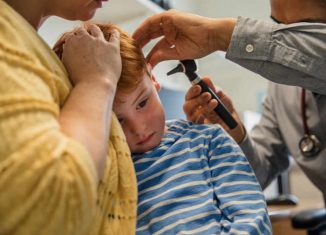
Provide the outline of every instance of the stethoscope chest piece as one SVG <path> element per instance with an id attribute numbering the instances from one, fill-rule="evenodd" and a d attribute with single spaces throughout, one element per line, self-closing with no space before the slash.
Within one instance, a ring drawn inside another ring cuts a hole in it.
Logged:
<path id="1" fill-rule="evenodd" d="M 311 158 L 317 156 L 318 154 L 321 150 L 322 149 L 321 144 L 319 140 L 316 135 L 310 133 L 307 121 L 306 112 L 306 103 L 305 105 L 306 90 L 302 88 L 301 99 L 301 112 L 304 134 L 302 138 L 300 140 L 298 146 L 301 152 L 304 157 Z"/>
<path id="2" fill-rule="evenodd" d="M 321 150 L 321 146 L 320 142 L 316 136 L 312 134 L 308 135 L 304 135 L 299 142 L 299 147 L 302 154 L 306 157 L 313 157 L 317 155 Z"/>

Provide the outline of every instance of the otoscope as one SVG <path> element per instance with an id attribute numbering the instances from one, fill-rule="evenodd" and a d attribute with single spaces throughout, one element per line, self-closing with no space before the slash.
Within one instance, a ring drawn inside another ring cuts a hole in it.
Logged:
<path id="1" fill-rule="evenodd" d="M 209 88 L 207 84 L 202 80 L 196 72 L 197 72 L 197 65 L 195 61 L 196 60 L 182 60 L 178 65 L 178 66 L 167 73 L 168 76 L 174 74 L 178 72 L 182 72 L 185 73 L 191 83 L 195 85 L 196 84 L 200 86 L 202 90 L 201 93 L 205 92 L 209 92 L 211 94 L 212 98 L 212 99 L 216 99 L 218 101 L 218 105 L 216 106 L 214 110 L 228 126 L 231 129 L 235 128 L 238 124 L 237 123 L 227 109 L 220 99 L 211 88 Z"/>

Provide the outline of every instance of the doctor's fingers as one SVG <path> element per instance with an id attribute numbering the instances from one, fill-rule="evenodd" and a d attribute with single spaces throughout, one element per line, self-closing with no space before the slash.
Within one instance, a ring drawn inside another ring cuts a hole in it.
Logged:
<path id="1" fill-rule="evenodd" d="M 186 101 L 189 100 L 193 99 L 199 96 L 201 92 L 201 87 L 198 85 L 194 85 L 190 87 L 186 93 L 185 98 Z"/>
<path id="2" fill-rule="evenodd" d="M 154 68 L 159 62 L 167 60 L 176 59 L 181 59 L 181 58 L 176 49 L 166 38 L 162 38 L 159 42 L 158 41 L 154 47 L 153 47 L 149 53 L 146 58 L 147 62 Z"/>
<path id="3" fill-rule="evenodd" d="M 210 101 L 212 97 L 210 93 L 207 92 L 201 93 L 202 89 L 199 85 L 192 85 L 194 86 L 190 87 L 185 96 L 185 103 L 190 103 L 187 105 L 193 106 L 191 105 L 196 106 L 203 105 L 209 102 L 209 99 Z"/>
<path id="4" fill-rule="evenodd" d="M 189 96 L 187 97 L 183 106 L 183 108 L 184 112 L 188 115 L 192 115 L 194 112 L 199 110 L 203 113 L 202 109 L 206 107 L 211 99 L 211 95 L 209 93 L 205 92 L 205 93 L 189 98 Z M 190 99 L 187 99 L 188 98 Z"/>
<path id="5" fill-rule="evenodd" d="M 203 124 L 205 120 L 205 117 L 201 114 L 200 110 L 196 109 L 191 112 L 187 113 L 184 114 L 186 114 L 186 118 L 187 120 L 192 122 L 194 123 Z"/>
<path id="6" fill-rule="evenodd" d="M 154 39 L 163 35 L 162 24 L 162 18 L 164 14 L 166 14 L 164 11 L 163 13 L 157 14 L 146 19 L 135 31 L 132 36 L 137 42 L 140 46 L 141 47 L 145 46 L 148 42 Z"/>
<path id="7" fill-rule="evenodd" d="M 217 106 L 218 105 L 218 101 L 215 99 L 211 99 L 206 105 L 202 106 L 202 110 L 201 111 L 203 116 L 205 116 L 205 118 L 209 119 L 211 123 L 215 123 L 217 122 L 216 120 L 220 118 L 216 113 L 214 110 Z"/>
<path id="8" fill-rule="evenodd" d="M 220 90 L 217 86 L 216 88 L 212 81 L 209 77 L 206 76 L 201 79 L 214 91 L 214 92 L 218 94 L 218 93 Z"/>
<path id="9" fill-rule="evenodd" d="M 193 100 L 186 101 L 183 106 L 183 109 L 185 114 L 187 118 L 187 120 L 197 123 L 203 123 L 203 118 L 205 118 L 206 114 L 208 114 L 215 108 L 211 106 L 213 105 L 208 104 L 211 102 L 200 104 L 198 104 L 197 99 L 193 99 Z"/>
<path id="10" fill-rule="evenodd" d="M 202 103 L 203 104 L 205 103 L 200 102 L 200 97 L 196 97 L 188 100 L 185 100 L 185 103 L 183 105 L 183 109 L 186 115 L 191 115 L 200 107 L 201 107 Z"/>

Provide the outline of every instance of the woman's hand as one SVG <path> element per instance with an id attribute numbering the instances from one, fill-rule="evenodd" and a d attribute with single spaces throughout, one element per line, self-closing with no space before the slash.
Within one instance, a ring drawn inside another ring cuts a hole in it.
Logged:
<path id="1" fill-rule="evenodd" d="M 211 95 L 207 92 L 201 93 L 201 88 L 199 85 L 195 85 L 190 88 L 186 94 L 185 98 L 185 102 L 183 106 L 184 111 L 188 120 L 197 123 L 203 123 L 220 124 L 233 138 L 236 142 L 240 143 L 243 139 L 245 135 L 245 130 L 237 113 L 234 107 L 230 98 L 221 90 L 217 90 L 210 79 L 206 77 L 202 79 L 207 83 L 207 84 L 218 96 L 228 110 L 231 114 L 238 124 L 236 128 L 232 129 L 229 128 L 218 115 L 214 112 L 214 108 L 218 105 L 218 101 L 216 99 L 212 99 Z"/>
<path id="2" fill-rule="evenodd" d="M 100 29 L 95 24 L 91 24 L 86 27 L 80 27 L 72 33 L 66 37 L 62 59 L 63 62 L 67 70 L 72 83 L 76 85 L 81 82 L 92 83 L 103 82 L 115 88 L 121 73 L 121 60 L 119 44 L 119 31 L 113 31 L 110 38 L 110 41 L 106 41 Z"/>

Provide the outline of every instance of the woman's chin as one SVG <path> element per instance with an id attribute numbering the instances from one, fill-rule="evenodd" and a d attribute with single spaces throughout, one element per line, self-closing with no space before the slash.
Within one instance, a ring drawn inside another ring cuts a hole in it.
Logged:
<path id="1" fill-rule="evenodd" d="M 86 21 L 91 20 L 94 16 L 96 12 L 95 10 L 92 12 L 90 12 L 86 14 L 81 16 L 81 17 L 82 18 L 77 20 Z"/>
<path id="2" fill-rule="evenodd" d="M 64 15 L 58 15 L 58 16 L 63 18 L 67 20 L 74 21 L 87 21 L 92 19 L 95 14 L 95 11 L 91 12 L 90 12 L 82 14 L 70 16 Z"/>

